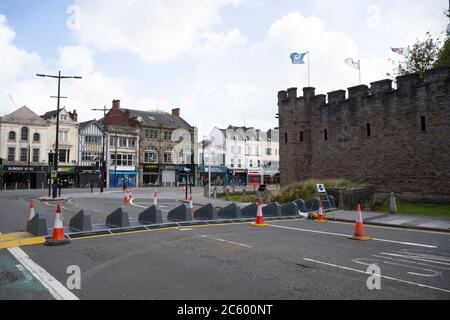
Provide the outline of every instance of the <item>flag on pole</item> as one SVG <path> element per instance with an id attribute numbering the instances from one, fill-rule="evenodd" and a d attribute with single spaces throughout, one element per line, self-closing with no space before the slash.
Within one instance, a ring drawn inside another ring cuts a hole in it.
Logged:
<path id="1" fill-rule="evenodd" d="M 292 61 L 292 64 L 305 64 L 304 59 L 305 55 L 309 52 L 301 53 L 295 53 L 295 52 L 291 54 L 290 57 Z"/>
<path id="2" fill-rule="evenodd" d="M 398 54 L 401 55 L 405 56 L 407 54 L 408 50 L 407 48 L 392 48 L 391 46 L 391 49 L 393 52 Z"/>
<path id="3" fill-rule="evenodd" d="M 358 70 L 360 69 L 360 61 L 355 61 L 351 58 L 347 58 L 346 60 L 345 58 L 345 63 L 350 66 Z"/>

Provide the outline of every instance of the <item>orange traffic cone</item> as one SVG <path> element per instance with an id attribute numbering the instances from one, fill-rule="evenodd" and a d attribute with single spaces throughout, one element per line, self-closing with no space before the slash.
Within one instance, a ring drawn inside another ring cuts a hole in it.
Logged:
<path id="1" fill-rule="evenodd" d="M 154 206 L 155 206 L 159 205 L 157 203 L 157 191 L 156 188 L 153 194 L 153 202 Z"/>
<path id="2" fill-rule="evenodd" d="M 371 240 L 371 237 L 365 235 L 363 223 L 362 219 L 361 208 L 360 204 L 358 204 L 357 207 L 357 213 L 355 227 L 355 231 L 353 236 L 349 237 L 349 239 L 358 240 Z"/>
<path id="3" fill-rule="evenodd" d="M 29 214 L 28 221 L 32 220 L 35 215 L 35 208 L 33 200 L 30 201 L 29 210 Z"/>
<path id="4" fill-rule="evenodd" d="M 129 205 L 130 203 L 130 199 L 128 191 L 127 192 L 126 190 L 125 195 L 123 202 L 125 205 Z"/>
<path id="5" fill-rule="evenodd" d="M 321 200 L 319 203 L 319 209 L 318 216 L 317 220 L 314 221 L 318 222 L 326 222 L 326 219 L 324 214 L 323 213 L 323 205 Z"/>
<path id="6" fill-rule="evenodd" d="M 63 219 L 61 210 L 61 206 L 58 202 L 56 209 L 56 212 L 53 231 L 52 238 L 46 241 L 46 245 L 52 246 L 68 244 L 71 241 L 67 239 L 64 236 Z"/>
<path id="7" fill-rule="evenodd" d="M 256 221 L 253 225 L 252 223 L 253 226 L 262 227 L 268 226 L 268 225 L 264 223 L 264 220 L 262 210 L 262 204 L 261 199 L 258 199 L 258 207 L 257 212 Z"/>

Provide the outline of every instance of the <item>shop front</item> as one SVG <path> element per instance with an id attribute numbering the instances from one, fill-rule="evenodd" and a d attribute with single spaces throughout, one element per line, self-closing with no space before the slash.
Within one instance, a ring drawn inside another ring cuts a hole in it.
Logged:
<path id="1" fill-rule="evenodd" d="M 82 188 L 88 188 L 92 185 L 93 188 L 100 188 L 101 174 L 100 170 L 96 170 L 91 166 L 86 166 L 84 167 L 79 167 L 79 187 Z"/>
<path id="2" fill-rule="evenodd" d="M 113 188 L 118 187 L 122 187 L 120 188 L 126 187 L 128 188 L 133 187 L 133 188 L 137 186 L 138 171 L 120 171 L 110 170 L 109 173 L 109 187 Z"/>
<path id="3" fill-rule="evenodd" d="M 248 171 L 245 169 L 228 169 L 228 175 L 229 179 L 228 180 L 228 184 L 233 186 L 243 186 L 247 185 L 248 181 Z"/>
<path id="4" fill-rule="evenodd" d="M 3 187 L 10 190 L 17 189 L 28 189 L 28 179 L 30 179 L 30 189 L 45 189 L 48 185 L 47 181 L 48 167 L 46 166 L 41 166 L 5 165 L 3 168 Z"/>
<path id="5" fill-rule="evenodd" d="M 178 181 L 180 185 L 185 185 L 187 180 L 189 185 L 195 185 L 196 181 L 195 176 L 196 175 L 195 170 L 195 165 L 190 164 L 192 165 L 183 165 L 179 166 L 178 173 Z"/>
<path id="6" fill-rule="evenodd" d="M 264 180 L 264 184 L 268 185 L 279 184 L 279 172 L 278 170 L 270 169 L 263 169 Z"/>
<path id="7" fill-rule="evenodd" d="M 58 177 L 62 188 L 77 188 L 79 185 L 78 167 L 74 166 L 59 166 L 58 169 Z"/>
<path id="8" fill-rule="evenodd" d="M 155 163 L 144 163 L 142 168 L 143 180 L 143 186 L 153 186 L 160 185 L 161 178 L 160 172 L 160 168 L 159 164 Z"/>
<path id="9" fill-rule="evenodd" d="M 208 183 L 209 173 L 209 168 L 211 168 L 211 185 L 215 185 L 222 186 L 226 184 L 229 178 L 228 177 L 228 170 L 226 166 L 200 166 L 200 170 L 202 182 L 203 185 L 206 185 Z"/>
<path id="10" fill-rule="evenodd" d="M 252 186 L 255 188 L 259 187 L 259 186 L 261 183 L 261 172 L 259 171 L 249 171 L 248 174 L 248 186 Z"/>

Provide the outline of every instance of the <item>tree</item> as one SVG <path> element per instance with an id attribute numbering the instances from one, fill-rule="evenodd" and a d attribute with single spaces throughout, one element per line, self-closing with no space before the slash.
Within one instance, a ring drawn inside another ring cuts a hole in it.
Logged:
<path id="1" fill-rule="evenodd" d="M 439 67 L 450 66 L 450 22 L 449 24 L 446 31 L 447 33 L 447 37 L 443 46 L 439 52 L 438 57 L 436 61 L 433 66 L 434 67 Z M 450 20 L 450 9 L 443 12 Z"/>
<path id="2" fill-rule="evenodd" d="M 411 48 L 409 46 L 406 54 L 400 62 L 394 62 L 394 68 L 393 72 L 395 76 L 399 76 L 412 73 L 417 73 L 423 81 L 424 80 L 426 71 L 434 67 L 434 66 L 439 56 L 440 51 L 441 53 L 439 39 L 434 40 L 431 36 L 430 32 L 426 32 L 427 39 L 423 41 L 417 40 L 415 44 L 413 44 Z"/>

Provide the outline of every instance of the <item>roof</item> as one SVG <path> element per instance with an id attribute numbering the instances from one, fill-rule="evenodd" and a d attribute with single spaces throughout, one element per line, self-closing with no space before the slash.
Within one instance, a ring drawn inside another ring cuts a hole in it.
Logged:
<path id="1" fill-rule="evenodd" d="M 96 124 L 102 131 L 103 129 L 103 119 L 98 120 L 94 119 L 90 120 L 84 122 L 81 122 L 79 125 L 79 130 L 83 130 L 84 129 L 92 124 Z"/>
<path id="2" fill-rule="evenodd" d="M 56 117 L 57 111 L 58 110 L 54 110 L 52 111 L 46 112 L 45 114 L 40 116 L 42 118 L 46 120 L 50 119 L 54 117 Z"/>
<path id="3" fill-rule="evenodd" d="M 2 122 L 23 123 L 28 123 L 33 124 L 44 125 L 45 121 L 30 109 L 26 106 L 24 106 L 20 108 L 9 114 L 1 118 Z"/>
<path id="4" fill-rule="evenodd" d="M 177 128 L 183 128 L 191 130 L 195 128 L 188 123 L 182 118 L 174 116 L 166 112 L 156 111 L 142 111 L 138 110 L 126 109 L 120 108 L 124 111 L 129 113 L 130 118 L 134 118 L 134 120 L 139 120 L 139 116 L 142 120 L 141 125 L 154 127 Z"/>

